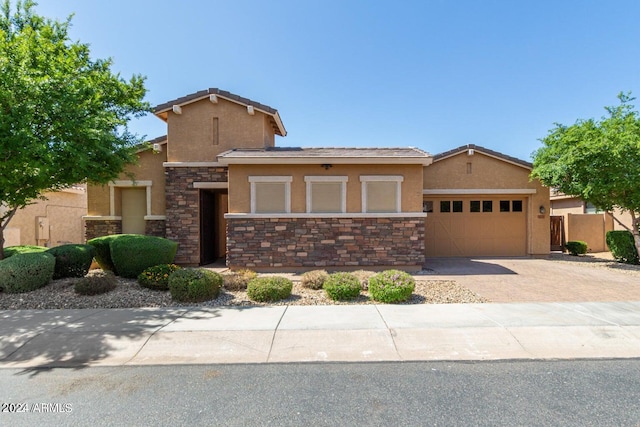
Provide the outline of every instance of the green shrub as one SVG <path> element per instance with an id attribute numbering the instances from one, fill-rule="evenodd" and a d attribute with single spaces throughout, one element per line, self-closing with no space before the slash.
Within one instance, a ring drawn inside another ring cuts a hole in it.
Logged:
<path id="1" fill-rule="evenodd" d="M 373 300 L 388 303 L 400 302 L 409 299 L 415 287 L 415 281 L 412 276 L 405 272 L 397 270 L 389 270 L 378 273 L 369 279 L 369 291 L 370 295 Z"/>
<path id="2" fill-rule="evenodd" d="M 606 233 L 606 243 L 610 250 L 614 259 L 619 262 L 630 264 L 640 264 L 637 248 L 636 249 L 633 236 L 629 231 L 623 230 L 619 230 L 617 231 L 610 231 Z"/>
<path id="3" fill-rule="evenodd" d="M 275 301 L 287 298 L 291 295 L 293 284 L 291 280 L 280 276 L 272 276 L 270 277 L 256 277 L 249 282 L 247 288 L 247 294 L 250 299 L 260 302 Z"/>
<path id="4" fill-rule="evenodd" d="M 4 248 L 4 255 L 6 259 L 16 254 L 21 253 L 31 253 L 44 252 L 48 250 L 48 248 L 40 246 L 28 245 L 21 245 L 17 246 L 13 246 Z"/>
<path id="5" fill-rule="evenodd" d="M 169 288 L 172 298 L 179 302 L 200 302 L 215 299 L 219 294 L 223 281 L 222 276 L 215 272 L 200 268 L 187 268 L 177 270 L 169 276 Z"/>
<path id="6" fill-rule="evenodd" d="M 566 250 L 572 255 L 583 255 L 587 253 L 588 246 L 586 242 L 582 241 L 568 241 L 565 245 Z"/>
<path id="7" fill-rule="evenodd" d="M 257 277 L 257 273 L 251 270 L 247 269 L 243 269 L 231 272 L 223 276 L 224 284 L 225 289 L 233 291 L 237 291 L 246 290 L 248 285 L 249 281 Z"/>
<path id="8" fill-rule="evenodd" d="M 351 273 L 360 281 L 362 290 L 368 290 L 368 282 L 371 276 L 372 277 L 375 273 L 372 271 L 362 270 L 358 270 Z"/>
<path id="9" fill-rule="evenodd" d="M 174 264 L 162 264 L 154 266 L 145 269 L 137 278 L 139 284 L 144 287 L 154 290 L 160 290 L 165 291 L 169 289 L 169 278 L 172 273 L 182 268 Z"/>
<path id="10" fill-rule="evenodd" d="M 313 270 L 304 273 L 301 278 L 301 285 L 306 288 L 317 290 L 322 288 L 325 282 L 329 275 L 325 270 Z"/>
<path id="11" fill-rule="evenodd" d="M 119 274 L 116 270 L 113 262 L 111 256 L 110 243 L 120 235 L 109 235 L 88 240 L 86 243 L 94 248 L 94 258 L 103 271 L 112 271 L 115 275 Z"/>
<path id="12" fill-rule="evenodd" d="M 116 288 L 117 284 L 116 276 L 111 271 L 97 271 L 78 280 L 74 285 L 74 290 L 77 294 L 89 296 L 106 293 Z"/>
<path id="13" fill-rule="evenodd" d="M 58 279 L 70 277 L 84 277 L 88 272 L 92 262 L 95 250 L 91 245 L 75 244 L 68 244 L 52 248 L 47 251 L 55 257 L 55 267 L 53 279 Z"/>
<path id="14" fill-rule="evenodd" d="M 28 292 L 46 286 L 51 280 L 53 276 L 55 267 L 55 257 L 45 251 L 35 252 L 28 252 L 20 253 L 19 251 L 13 253 L 13 255 L 0 261 L 0 286 L 6 293 L 17 293 Z"/>
<path id="15" fill-rule="evenodd" d="M 350 273 L 339 272 L 337 273 L 332 273 L 324 283 L 323 288 L 329 297 L 334 300 L 349 300 L 355 298 L 360 294 L 361 288 L 361 282 L 356 276 Z"/>

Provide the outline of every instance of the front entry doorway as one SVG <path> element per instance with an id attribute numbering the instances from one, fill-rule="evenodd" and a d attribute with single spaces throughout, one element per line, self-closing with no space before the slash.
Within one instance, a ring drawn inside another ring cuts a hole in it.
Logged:
<path id="1" fill-rule="evenodd" d="M 209 264 L 215 262 L 226 255 L 226 222 L 223 215 L 228 212 L 228 190 L 210 190 L 204 189 L 200 191 L 200 265 Z"/>

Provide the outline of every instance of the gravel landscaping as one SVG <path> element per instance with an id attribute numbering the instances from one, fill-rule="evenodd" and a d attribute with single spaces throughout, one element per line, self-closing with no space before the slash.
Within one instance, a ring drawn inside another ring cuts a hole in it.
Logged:
<path id="1" fill-rule="evenodd" d="M 0 310 L 33 309 L 57 309 L 167 307 L 190 306 L 202 307 L 223 306 L 297 305 L 333 305 L 356 304 L 373 304 L 365 290 L 356 300 L 341 302 L 334 301 L 328 298 L 323 290 L 309 290 L 295 281 L 291 297 L 274 303 L 258 303 L 250 300 L 245 291 L 229 291 L 223 289 L 219 297 L 214 300 L 196 304 L 181 304 L 173 301 L 168 291 L 156 291 L 141 287 L 134 279 L 119 278 L 116 289 L 105 294 L 93 296 L 79 296 L 74 291 L 73 284 L 77 279 L 64 279 L 53 281 L 45 287 L 28 293 L 18 294 L 8 294 L 0 292 Z M 411 297 L 405 304 L 475 303 L 490 302 L 453 281 L 447 280 L 419 280 Z"/>

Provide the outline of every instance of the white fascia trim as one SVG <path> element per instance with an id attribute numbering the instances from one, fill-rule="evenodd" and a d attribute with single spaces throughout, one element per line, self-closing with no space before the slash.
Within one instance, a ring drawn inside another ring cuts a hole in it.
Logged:
<path id="1" fill-rule="evenodd" d="M 251 213 L 255 214 L 257 205 L 256 200 L 256 183 L 283 183 L 285 186 L 285 213 L 291 213 L 291 183 L 294 177 L 290 176 L 249 176 L 248 180 L 250 183 L 250 205 Z"/>
<path id="2" fill-rule="evenodd" d="M 193 182 L 193 188 L 202 189 L 227 189 L 230 187 L 229 186 L 228 182 Z"/>
<path id="3" fill-rule="evenodd" d="M 395 203 L 396 207 L 396 213 L 401 213 L 401 184 L 404 180 L 404 177 L 400 175 L 360 175 L 361 187 L 361 207 L 362 211 L 366 213 L 368 204 L 367 195 L 367 182 L 396 182 L 396 199 Z"/>
<path id="4" fill-rule="evenodd" d="M 146 215 L 145 217 L 144 215 L 144 220 L 166 220 L 166 216 L 164 215 Z"/>
<path id="5" fill-rule="evenodd" d="M 220 163 L 224 165 L 237 164 L 291 164 L 302 165 L 311 164 L 315 165 L 328 164 L 347 164 L 352 165 L 359 164 L 380 164 L 416 165 L 429 166 L 432 162 L 432 158 L 398 157 L 301 157 L 286 157 L 278 156 L 268 157 L 264 156 L 248 157 L 228 157 L 218 156 Z"/>
<path id="6" fill-rule="evenodd" d="M 348 176 L 305 176 L 304 180 L 306 183 L 306 209 L 307 213 L 312 213 L 312 186 L 313 182 L 318 183 L 334 182 L 341 183 L 341 213 L 346 212 L 346 184 L 348 181 Z"/>
<path id="7" fill-rule="evenodd" d="M 403 213 L 298 213 L 276 214 L 227 213 L 223 216 L 227 219 L 272 219 L 281 218 L 285 219 L 290 218 L 370 218 L 426 218 L 428 214 L 420 212 L 407 212 Z"/>
<path id="8" fill-rule="evenodd" d="M 427 189 L 423 190 L 423 195 L 446 195 L 450 194 L 455 195 L 474 195 L 497 194 L 536 194 L 538 190 L 534 189 Z"/>
<path id="9" fill-rule="evenodd" d="M 227 165 L 219 162 L 163 162 L 163 167 L 220 167 Z"/>
<path id="10" fill-rule="evenodd" d="M 480 153 L 484 155 L 501 161 L 507 163 L 526 169 L 530 171 L 532 168 L 506 159 L 501 157 L 489 154 L 475 147 L 474 153 Z M 438 162 L 456 156 L 463 153 L 465 153 L 469 150 L 465 148 L 464 150 L 460 151 L 438 159 L 435 161 Z"/>
<path id="11" fill-rule="evenodd" d="M 82 220 L 83 219 L 87 221 L 110 220 L 120 220 L 123 218 L 120 216 L 110 216 L 112 215 L 106 216 L 100 216 L 88 215 L 86 216 L 82 216 Z"/>

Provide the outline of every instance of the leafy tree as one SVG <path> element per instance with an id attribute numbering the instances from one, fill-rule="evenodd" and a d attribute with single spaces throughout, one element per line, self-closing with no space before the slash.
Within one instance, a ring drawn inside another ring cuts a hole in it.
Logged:
<path id="1" fill-rule="evenodd" d="M 38 198 L 46 191 L 56 191 L 81 182 L 104 184 L 117 177 L 128 164 L 135 162 L 136 146 L 143 141 L 128 131 L 129 119 L 147 114 L 151 107 L 143 99 L 145 95 L 144 77 L 135 75 L 127 81 L 110 71 L 112 60 L 91 60 L 88 45 L 71 41 L 68 32 L 71 22 L 71 16 L 63 23 L 34 14 L 35 3 L 31 0 L 18 1 L 14 13 L 9 0 L 5 0 L 0 6 L 0 259 L 3 258 L 4 230 L 16 211 Z"/>
<path id="2" fill-rule="evenodd" d="M 616 206 L 630 214 L 632 219 L 632 232 L 636 247 L 640 254 L 640 239 L 637 214 L 640 210 L 640 118 L 638 113 L 630 103 L 634 100 L 629 93 L 620 93 L 618 97 L 621 105 L 605 108 L 608 114 L 599 120 L 578 120 L 574 125 L 568 126 L 557 124 L 542 141 L 544 145 L 534 153 L 534 161 L 531 177 L 540 179 L 545 185 L 556 188 L 567 195 L 578 196 L 603 210 L 610 211 Z"/>

